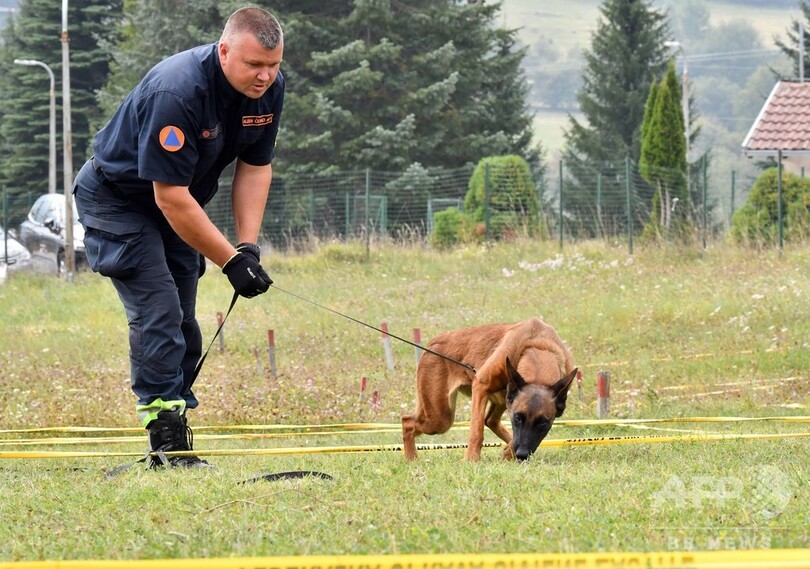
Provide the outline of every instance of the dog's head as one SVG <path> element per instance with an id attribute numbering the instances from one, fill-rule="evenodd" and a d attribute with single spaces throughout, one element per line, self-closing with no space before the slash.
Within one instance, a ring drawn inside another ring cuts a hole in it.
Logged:
<path id="1" fill-rule="evenodd" d="M 527 382 L 507 358 L 506 362 L 508 381 L 506 399 L 507 407 L 510 412 L 513 437 L 512 446 L 516 459 L 522 461 L 528 459 L 534 452 L 549 432 L 556 417 L 561 416 L 565 410 L 568 392 L 577 373 L 576 369 L 551 386 L 545 386 Z"/>

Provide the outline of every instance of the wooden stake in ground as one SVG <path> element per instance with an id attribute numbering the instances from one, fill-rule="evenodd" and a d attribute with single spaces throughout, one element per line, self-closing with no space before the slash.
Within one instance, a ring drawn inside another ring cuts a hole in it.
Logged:
<path id="1" fill-rule="evenodd" d="M 274 330 L 269 329 L 267 334 L 268 340 L 268 354 L 271 374 L 275 377 L 277 376 L 276 360 L 275 353 L 275 347 Z"/>
<path id="2" fill-rule="evenodd" d="M 413 328 L 413 342 L 419 346 L 421 346 L 421 330 L 418 328 Z M 415 362 L 418 367 L 419 360 L 423 352 L 423 350 L 419 347 L 415 347 Z"/>
<path id="3" fill-rule="evenodd" d="M 600 371 L 597 375 L 597 414 L 598 418 L 606 418 L 609 413 L 609 402 L 610 398 L 609 394 L 610 390 L 610 373 L 605 371 Z"/>
<path id="4" fill-rule="evenodd" d="M 220 352 L 224 351 L 225 344 L 224 343 L 224 330 L 222 329 L 223 323 L 223 312 L 217 312 L 216 314 L 217 324 L 217 328 L 220 332 L 218 338 L 218 349 Z"/>
<path id="5" fill-rule="evenodd" d="M 382 322 L 381 326 L 384 349 L 387 368 L 389 370 L 394 370 L 394 363 L 392 350 L 390 337 L 388 333 L 388 328 L 386 322 Z"/>

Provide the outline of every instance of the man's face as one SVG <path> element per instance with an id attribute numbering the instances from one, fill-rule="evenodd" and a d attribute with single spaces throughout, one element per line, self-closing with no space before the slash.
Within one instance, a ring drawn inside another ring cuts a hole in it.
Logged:
<path id="1" fill-rule="evenodd" d="M 220 41 L 219 46 L 220 63 L 226 78 L 232 87 L 242 94 L 250 98 L 257 99 L 261 97 L 274 82 L 278 73 L 282 61 L 283 49 L 283 41 L 279 42 L 278 46 L 273 49 L 264 48 L 252 34 L 238 34 L 230 42 Z"/>

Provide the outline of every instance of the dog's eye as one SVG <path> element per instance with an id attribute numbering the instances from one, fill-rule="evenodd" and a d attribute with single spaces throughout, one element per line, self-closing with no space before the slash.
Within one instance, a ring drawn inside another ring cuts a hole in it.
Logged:
<path id="1" fill-rule="evenodd" d="M 522 413 L 516 413 L 513 417 L 514 422 L 518 424 L 522 424 L 525 420 L 525 415 Z"/>
<path id="2" fill-rule="evenodd" d="M 550 423 L 547 419 L 543 418 L 539 418 L 535 423 L 536 428 L 547 430 L 545 429 L 550 429 Z"/>

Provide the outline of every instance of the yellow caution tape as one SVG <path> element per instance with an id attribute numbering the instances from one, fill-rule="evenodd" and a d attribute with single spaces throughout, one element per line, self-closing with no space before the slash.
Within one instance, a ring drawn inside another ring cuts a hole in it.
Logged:
<path id="1" fill-rule="evenodd" d="M 645 436 L 620 436 L 562 439 L 546 439 L 540 445 L 544 447 L 590 446 L 625 444 L 648 444 L 678 442 L 709 442 L 739 440 L 752 440 L 798 438 L 809 438 L 810 433 L 785 433 L 753 434 L 742 434 L 661 435 Z M 166 456 L 245 456 L 367 452 L 390 451 L 402 451 L 402 444 L 370 445 L 307 447 L 289 447 L 266 449 L 220 449 L 166 452 Z M 138 452 L 93 452 L 71 451 L 0 451 L 0 459 L 74 458 L 135 457 L 144 455 Z M 420 450 L 441 450 L 467 448 L 466 443 L 451 443 L 449 444 L 421 444 L 416 446 Z M 484 443 L 484 447 L 502 447 L 504 442 Z"/>
<path id="2" fill-rule="evenodd" d="M 626 419 L 584 419 L 568 420 L 560 419 L 554 422 L 554 426 L 608 426 L 632 424 L 704 422 L 708 423 L 731 422 L 810 422 L 810 416 L 776 416 L 754 417 L 716 416 L 706 417 L 685 417 Z M 211 431 L 272 431 L 281 430 L 299 432 L 312 435 L 327 434 L 318 431 L 353 431 L 389 429 L 396 431 L 401 429 L 401 423 L 338 423 L 309 425 L 291 424 L 255 424 L 241 425 L 195 426 L 194 432 Z M 68 433 L 94 433 L 111 432 L 144 434 L 143 427 L 100 427 L 78 426 L 55 426 L 53 427 L 36 427 L 21 429 L 0 429 L 0 434 Z M 454 424 L 460 427 L 469 425 L 469 421 L 459 421 Z"/>
<path id="3" fill-rule="evenodd" d="M 619 426 L 629 428 L 699 434 L 709 434 L 705 431 L 693 429 L 668 429 L 652 427 L 648 424 L 705 422 L 710 423 L 733 422 L 778 421 L 802 423 L 810 421 L 810 417 L 770 417 L 756 418 L 734 417 L 695 417 L 690 418 L 656 419 L 595 420 L 560 420 L 555 422 L 555 426 Z M 137 429 L 142 436 L 99 437 L 50 437 L 7 439 L 0 439 L 0 447 L 75 445 L 116 444 L 144 444 L 145 437 L 143 429 Z M 222 434 L 221 435 L 205 434 L 196 435 L 196 440 L 249 440 L 319 436 L 330 436 L 352 434 L 374 434 L 401 433 L 401 428 L 378 428 L 380 429 L 357 430 L 294 431 L 290 432 Z M 460 422 L 450 429 L 454 431 L 467 429 L 469 422 Z M 195 430 L 204 430 L 227 429 L 240 430 L 240 427 L 201 427 Z"/>
<path id="4" fill-rule="evenodd" d="M 638 419 L 597 419 L 591 420 L 587 419 L 577 420 L 555 420 L 554 426 L 566 425 L 567 426 L 606 426 L 640 424 L 667 423 L 718 423 L 727 422 L 731 423 L 736 422 L 795 422 L 799 423 L 810 422 L 810 416 L 777 416 L 755 417 L 715 416 L 706 416 L 702 417 L 680 417 L 660 418 Z"/>
<path id="5" fill-rule="evenodd" d="M 144 444 L 147 435 L 141 430 L 143 436 L 99 437 L 58 437 L 15 439 L 0 439 L 0 446 L 38 446 L 100 444 L 110 444 L 133 443 Z M 195 435 L 195 440 L 207 440 L 246 439 L 250 440 L 261 439 L 286 438 L 308 436 L 347 435 L 346 431 L 314 431 L 312 432 L 265 433 L 248 433 L 215 435 L 205 434 Z M 386 429 L 355 431 L 351 431 L 352 434 L 402 433 L 401 429 Z M 453 427 L 457 429 L 462 427 Z"/>
<path id="6" fill-rule="evenodd" d="M 108 560 L 42 561 L 9 563 L 0 562 L 0 569 L 75 569 L 79 568 L 98 569 L 229 569 L 552 569 L 556 568 L 611 569 L 642 567 L 653 569 L 810 569 L 810 549 L 769 549 L 764 550 L 700 551 L 677 552 L 673 551 L 645 553 L 629 552 L 595 553 L 491 554 L 447 554 L 306 556 L 214 558 L 204 559 Z"/>

